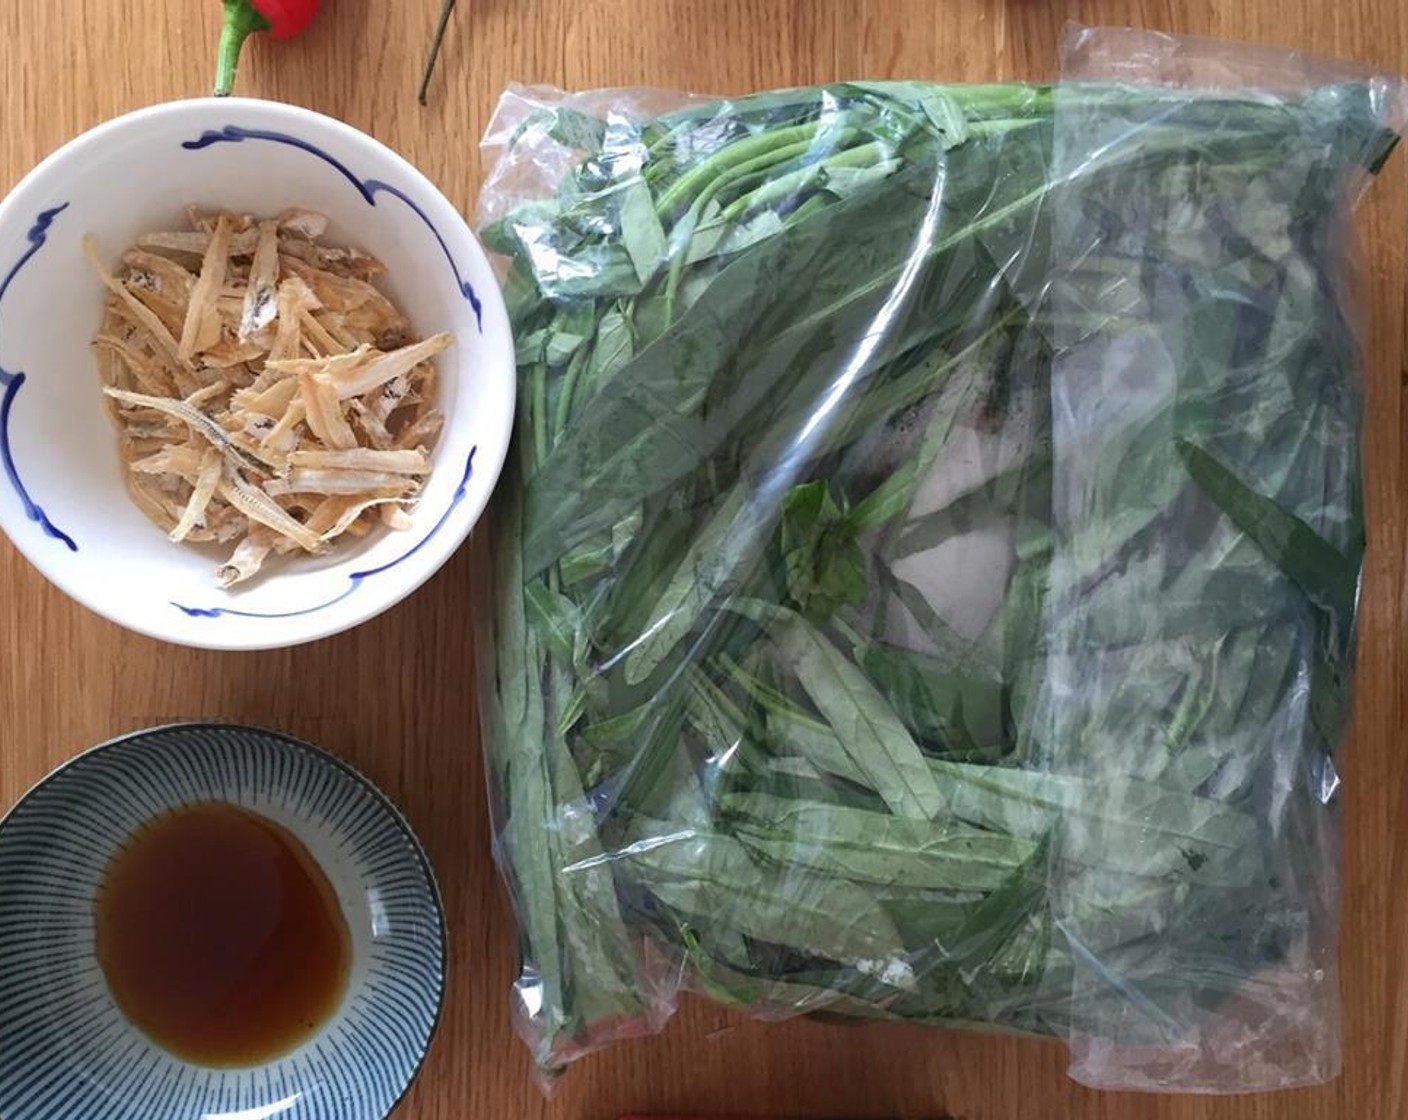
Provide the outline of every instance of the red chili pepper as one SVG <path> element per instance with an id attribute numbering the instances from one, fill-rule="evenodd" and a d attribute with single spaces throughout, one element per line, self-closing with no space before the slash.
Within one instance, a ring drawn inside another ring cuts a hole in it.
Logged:
<path id="1" fill-rule="evenodd" d="M 233 88 L 239 54 L 246 38 L 252 33 L 267 31 L 276 38 L 289 38 L 303 31 L 312 20 L 318 8 L 318 0 L 223 0 L 224 20 L 219 44 L 215 96 L 227 96 Z"/>

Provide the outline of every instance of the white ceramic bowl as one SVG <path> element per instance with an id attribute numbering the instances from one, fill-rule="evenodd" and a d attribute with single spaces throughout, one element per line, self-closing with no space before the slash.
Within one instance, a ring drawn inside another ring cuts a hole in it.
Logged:
<path id="1" fill-rule="evenodd" d="M 201 99 L 164 104 L 115 119 L 78 137 L 35 168 L 0 205 L 0 528 L 47 578 L 75 599 L 122 626 L 172 642 L 219 649 L 271 648 L 304 642 L 345 630 L 391 607 L 429 578 L 462 542 L 485 507 L 508 448 L 514 402 L 514 362 L 510 330 L 497 283 L 481 248 L 460 214 L 426 178 L 385 146 L 339 121 L 285 104 L 245 99 Z M 83 257 L 82 238 L 90 234 L 110 264 L 143 233 L 180 227 L 189 203 L 268 215 L 296 205 L 328 215 L 328 242 L 363 247 L 387 265 L 381 284 L 422 336 L 451 330 L 458 343 L 439 359 L 446 428 L 433 452 L 434 470 L 412 515 L 413 528 L 340 541 L 325 557 L 286 556 L 244 589 L 219 590 L 212 571 L 229 549 L 174 544 L 136 509 L 124 490 L 114 430 L 104 411 L 90 340 L 101 320 L 104 291 Z"/>

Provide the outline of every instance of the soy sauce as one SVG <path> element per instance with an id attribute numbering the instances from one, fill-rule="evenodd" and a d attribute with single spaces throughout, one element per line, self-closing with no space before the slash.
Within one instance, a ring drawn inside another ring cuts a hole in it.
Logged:
<path id="1" fill-rule="evenodd" d="M 198 1065 L 227 1068 L 258 1065 L 288 1053 L 307 1040 L 337 1011 L 347 983 L 351 956 L 350 935 L 333 887 L 304 845 L 280 825 L 234 805 L 204 802 L 161 816 L 136 833 L 108 867 L 95 911 L 98 958 L 117 1003 L 129 1020 L 157 1044 L 179 1058 Z"/>

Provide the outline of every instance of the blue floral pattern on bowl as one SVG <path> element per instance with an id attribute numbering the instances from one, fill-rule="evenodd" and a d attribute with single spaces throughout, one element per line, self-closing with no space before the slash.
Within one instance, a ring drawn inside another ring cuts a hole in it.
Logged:
<path id="1" fill-rule="evenodd" d="M 415 213 L 436 238 L 454 274 L 457 285 L 473 309 L 481 332 L 483 327 L 483 306 L 471 283 L 465 280 L 443 236 L 422 208 L 406 192 L 391 184 L 375 179 L 360 179 L 346 165 L 318 146 L 286 133 L 271 130 L 249 129 L 229 124 L 220 129 L 206 131 L 200 138 L 184 142 L 182 148 L 193 152 L 220 143 L 240 143 L 251 140 L 277 143 L 304 151 L 324 161 L 336 170 L 358 190 L 369 205 L 375 206 L 378 194 L 386 194 L 399 200 Z"/>
<path id="2" fill-rule="evenodd" d="M 9 371 L 0 364 L 0 464 L 9 483 L 16 493 L 30 520 L 36 522 L 46 535 L 62 543 L 71 551 L 78 552 L 78 545 L 71 536 L 58 528 L 31 495 L 23 482 L 13 454 L 10 433 L 10 425 L 15 401 L 26 380 L 24 371 Z M 69 207 L 67 202 L 39 213 L 28 234 L 29 247 L 10 268 L 0 283 L 0 306 L 17 276 L 46 244 L 48 231 L 60 214 Z"/>
<path id="3" fill-rule="evenodd" d="M 324 609 L 344 600 L 358 589 L 365 580 L 389 570 L 412 557 L 440 531 L 453 510 L 466 496 L 468 485 L 473 473 L 473 465 L 477 448 L 472 448 L 465 464 L 463 475 L 448 507 L 431 529 L 406 551 L 389 561 L 370 569 L 355 572 L 348 576 L 348 586 L 337 595 L 323 602 L 307 607 L 285 612 L 255 612 L 226 607 L 195 607 L 173 602 L 173 606 L 194 618 L 217 618 L 227 615 L 252 618 L 289 618 Z"/>

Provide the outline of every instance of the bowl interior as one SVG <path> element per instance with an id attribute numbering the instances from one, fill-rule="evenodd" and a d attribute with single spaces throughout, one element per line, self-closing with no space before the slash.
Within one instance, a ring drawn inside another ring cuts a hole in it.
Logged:
<path id="1" fill-rule="evenodd" d="M 49 578 L 86 605 L 133 629 L 184 643 L 230 649 L 291 644 L 345 628 L 387 607 L 427 578 L 462 540 L 485 504 L 506 450 L 513 409 L 513 360 L 507 325 L 494 277 L 465 222 L 427 180 L 389 150 L 339 122 L 274 102 L 204 100 L 169 104 L 119 119 L 86 134 L 41 165 L 0 207 L 0 432 L 5 470 L 0 476 L 0 526 Z M 292 205 L 320 211 L 331 219 L 326 243 L 356 245 L 382 259 L 388 271 L 377 282 L 409 317 L 418 335 L 450 330 L 458 344 L 439 359 L 445 429 L 433 454 L 435 469 L 412 516 L 412 529 L 343 540 L 324 557 L 284 557 L 243 590 L 215 587 L 212 569 L 228 554 L 228 547 L 174 545 L 133 506 L 124 489 L 114 430 L 103 408 L 90 341 L 100 322 L 104 291 L 83 257 L 83 238 L 90 235 L 109 267 L 142 233 L 183 227 L 187 204 L 271 215 Z"/>
<path id="2" fill-rule="evenodd" d="M 444 974 L 444 927 L 436 888 L 418 843 L 391 804 L 355 772 L 318 749 L 271 733 L 242 728 L 187 726 L 144 732 L 94 749 L 51 775 L 0 824 L 0 1079 L 0 1115 L 12 1120 L 58 1115 L 127 1120 L 183 1120 L 226 1115 L 338 1120 L 382 1120 L 419 1069 L 438 1016 Z M 136 830 L 162 812 L 209 800 L 238 805 L 279 823 L 303 843 L 333 885 L 351 934 L 351 975 L 339 1010 L 299 1049 L 255 1069 L 233 1070 L 193 1066 L 168 1053 L 127 1022 L 110 992 L 94 951 L 94 907 L 111 858 Z"/>

